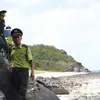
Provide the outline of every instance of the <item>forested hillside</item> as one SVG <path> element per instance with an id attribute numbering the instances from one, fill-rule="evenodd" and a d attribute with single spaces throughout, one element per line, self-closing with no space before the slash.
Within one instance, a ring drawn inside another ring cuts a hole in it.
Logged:
<path id="1" fill-rule="evenodd" d="M 49 70 L 52 71 L 65 71 L 67 65 L 71 64 L 72 63 L 76 62 L 74 58 L 72 56 L 68 55 L 66 51 L 58 49 L 53 46 L 51 46 L 40 44 L 41 45 L 36 45 L 30 46 L 30 48 L 32 52 L 33 57 L 35 64 L 35 69 Z"/>

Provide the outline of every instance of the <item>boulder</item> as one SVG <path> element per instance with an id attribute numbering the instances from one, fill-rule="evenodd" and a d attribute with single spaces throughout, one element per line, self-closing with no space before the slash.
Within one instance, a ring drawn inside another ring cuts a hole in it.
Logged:
<path id="1" fill-rule="evenodd" d="M 47 88 L 42 84 L 41 84 L 36 81 L 35 81 L 31 83 L 31 88 L 30 89 L 28 88 L 27 96 L 27 100 L 60 100 L 52 91 Z M 29 84 L 29 86 L 30 86 L 30 85 Z M 32 87 L 33 87 L 33 88 L 32 89 Z"/>

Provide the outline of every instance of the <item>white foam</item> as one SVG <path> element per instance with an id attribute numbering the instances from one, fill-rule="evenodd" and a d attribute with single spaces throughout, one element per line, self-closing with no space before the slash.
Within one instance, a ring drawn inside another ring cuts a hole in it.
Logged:
<path id="1" fill-rule="evenodd" d="M 88 74 L 85 72 L 43 72 L 45 73 L 41 73 L 35 74 L 35 77 L 41 76 L 45 78 L 47 77 L 52 78 L 50 77 L 55 77 L 68 76 L 77 75 L 84 74 Z"/>
<path id="2" fill-rule="evenodd" d="M 60 100 L 69 100 L 71 99 L 67 96 L 69 95 L 57 95 Z"/>

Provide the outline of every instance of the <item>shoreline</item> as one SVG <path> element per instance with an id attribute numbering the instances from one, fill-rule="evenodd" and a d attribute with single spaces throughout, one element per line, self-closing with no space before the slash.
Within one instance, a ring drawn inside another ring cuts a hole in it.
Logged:
<path id="1" fill-rule="evenodd" d="M 62 77 L 63 75 L 63 77 L 76 75 L 87 74 L 89 73 L 87 72 L 54 72 L 42 71 L 44 72 L 41 71 L 35 74 L 35 78 L 36 78 L 41 76 L 45 78 L 48 77 L 48 78 L 55 77 Z"/>
<path id="2" fill-rule="evenodd" d="M 58 96 L 60 100 L 70 100 L 81 97 L 87 98 L 91 98 L 93 97 L 91 96 L 95 96 L 93 98 L 96 98 L 99 94 L 100 88 L 100 72 L 50 72 L 44 71 L 46 72 L 42 72 L 35 74 L 35 76 L 36 78 L 40 76 L 41 77 L 47 78 L 58 77 L 65 88 L 66 90 L 70 91 L 69 94 L 60 94 L 62 95 L 57 94 L 57 96 Z M 67 86 L 68 84 L 68 88 Z"/>

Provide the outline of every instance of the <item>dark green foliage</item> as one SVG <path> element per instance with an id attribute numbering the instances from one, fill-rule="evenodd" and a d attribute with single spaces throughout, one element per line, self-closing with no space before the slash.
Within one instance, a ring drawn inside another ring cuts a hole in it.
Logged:
<path id="1" fill-rule="evenodd" d="M 35 64 L 35 68 L 37 69 L 52 70 L 60 71 L 67 63 L 71 62 L 75 62 L 74 58 L 72 56 L 62 53 L 61 50 L 58 49 L 53 46 L 51 46 L 40 44 L 42 45 L 36 45 L 30 46 L 30 48 L 32 52 L 33 57 Z"/>

